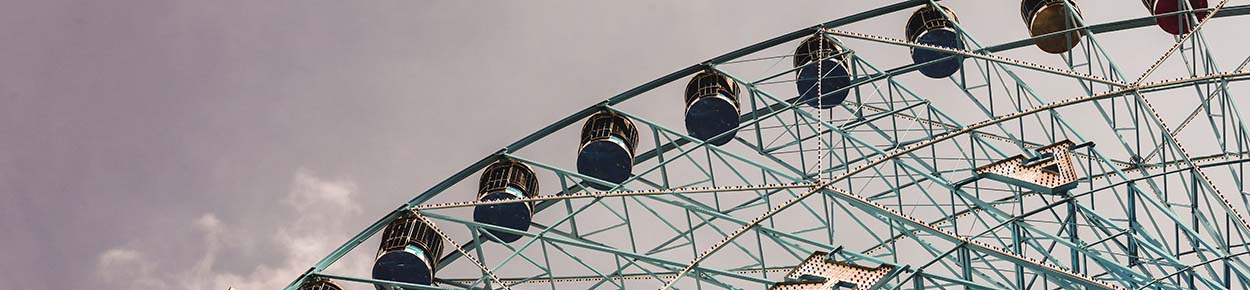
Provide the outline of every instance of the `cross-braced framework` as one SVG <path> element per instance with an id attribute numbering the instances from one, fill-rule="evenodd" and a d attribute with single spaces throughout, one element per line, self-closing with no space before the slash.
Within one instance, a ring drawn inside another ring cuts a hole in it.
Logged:
<path id="1" fill-rule="evenodd" d="M 855 32 L 851 24 L 939 4 L 930 0 L 911 0 L 884 6 L 775 37 L 663 76 L 559 120 L 472 164 L 390 212 L 316 263 L 286 288 L 296 290 L 307 281 L 333 280 L 346 287 L 425 289 L 549 289 L 642 288 L 819 289 L 810 287 L 851 287 L 859 289 L 1244 289 L 1250 286 L 1250 219 L 1250 198 L 1244 185 L 1250 135 L 1231 91 L 1238 81 L 1250 79 L 1249 57 L 1232 68 L 1218 61 L 1202 29 L 1250 13 L 1250 4 L 1219 3 L 1194 7 L 1182 0 L 1178 12 L 1094 24 L 1082 19 L 1071 2 L 1059 1 L 1080 26 L 1003 44 L 981 45 L 973 29 L 952 24 L 964 46 L 937 46 L 902 38 Z M 335 273 L 330 265 L 354 253 L 373 260 L 375 239 L 394 219 L 413 216 L 433 227 L 432 233 L 449 249 L 437 259 L 431 285 L 374 279 L 367 273 Z M 572 148 L 576 140 L 558 138 L 591 115 L 605 110 L 634 121 L 640 135 L 630 176 L 619 184 L 580 173 L 567 155 L 553 155 L 532 148 Z M 719 135 L 733 139 L 719 146 L 679 129 L 669 111 L 648 109 L 659 104 L 680 103 L 681 81 L 702 72 L 725 76 L 740 85 L 738 129 Z M 1121 31 L 1153 28 L 1156 17 L 1188 17 L 1189 30 L 1173 37 L 1172 45 L 1157 46 L 1159 58 L 1139 75 L 1123 71 L 1101 41 Z M 809 107 L 794 88 L 800 68 L 785 66 L 799 41 L 812 38 L 833 40 L 835 53 L 816 53 L 816 58 L 843 60 L 851 84 L 828 92 L 817 81 L 818 103 Z M 500 199 L 473 199 L 473 178 L 491 163 L 507 159 L 531 167 L 546 192 Z M 533 205 L 528 230 L 477 221 L 472 214 L 474 207 L 523 203 Z M 945 53 L 942 59 L 885 68 L 856 49 L 873 46 Z M 1038 56 L 1059 66 L 1005 56 L 1005 52 L 1032 48 L 1036 40 L 1075 33 L 1081 39 L 1065 52 Z M 915 77 L 922 67 L 950 59 L 962 60 L 958 73 L 942 79 Z M 825 110 L 825 96 L 848 92 L 843 102 Z M 520 237 L 508 243 L 501 235 Z"/>

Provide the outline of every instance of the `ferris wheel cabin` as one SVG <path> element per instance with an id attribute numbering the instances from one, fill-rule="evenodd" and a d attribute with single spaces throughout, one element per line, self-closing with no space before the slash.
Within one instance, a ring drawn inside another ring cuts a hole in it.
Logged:
<path id="1" fill-rule="evenodd" d="M 738 97 L 740 93 L 740 87 L 732 78 L 713 71 L 704 71 L 694 76 L 686 88 L 684 100 L 686 104 L 685 123 L 688 132 L 691 136 L 716 146 L 724 145 L 733 139 L 739 125 L 740 105 Z"/>
<path id="2" fill-rule="evenodd" d="M 432 285 L 438 265 L 438 260 L 443 254 L 443 241 L 434 228 L 410 211 L 407 211 L 387 225 L 383 232 L 381 244 L 372 272 L 373 279 L 385 280 L 424 285 Z M 388 287 L 377 285 L 376 290 L 388 290 Z M 413 290 L 408 288 L 404 290 Z"/>
<path id="3" fill-rule="evenodd" d="M 825 109 L 839 106 L 847 97 L 849 91 L 843 89 L 850 86 L 850 74 L 847 66 L 851 63 L 850 55 L 822 33 L 818 33 L 802 42 L 794 53 L 794 66 L 798 69 L 796 82 L 800 101 L 804 102 L 810 106 Z"/>
<path id="4" fill-rule="evenodd" d="M 338 285 L 334 283 L 330 280 L 325 278 L 314 278 L 316 279 L 311 279 L 299 287 L 298 290 L 343 290 L 343 288 Z"/>
<path id="5" fill-rule="evenodd" d="M 539 191 L 539 184 L 536 176 L 529 166 L 513 159 L 503 159 L 488 166 L 481 176 L 477 200 L 482 201 L 502 200 L 537 196 Z M 529 202 L 512 202 L 510 203 L 479 205 L 474 208 L 474 221 L 521 231 L 528 231 L 533 214 L 533 204 Z M 521 235 L 488 229 L 487 231 L 501 242 L 509 243 L 520 239 Z"/>
<path id="6" fill-rule="evenodd" d="M 1036 37 L 1060 32 L 1081 27 L 1081 12 L 1075 2 L 1068 0 L 1023 0 L 1021 4 L 1021 17 L 1029 29 L 1030 36 Z M 1045 52 L 1056 54 L 1066 52 L 1078 45 L 1083 33 L 1077 29 L 1062 33 L 1035 39 L 1034 44 Z"/>
<path id="7" fill-rule="evenodd" d="M 576 163 L 578 173 L 615 184 L 621 183 L 628 179 L 632 172 L 635 151 L 638 141 L 638 131 L 633 122 L 625 116 L 612 111 L 605 110 L 594 114 L 589 117 L 582 129 L 580 146 Z M 591 187 L 600 190 L 606 190 L 614 187 L 596 182 L 589 182 Z"/>
<path id="8" fill-rule="evenodd" d="M 1143 4 L 1156 16 L 1155 20 L 1157 25 L 1165 31 L 1174 35 L 1181 35 L 1189 32 L 1196 26 L 1198 21 L 1206 17 L 1209 14 L 1205 11 L 1183 12 L 1190 10 L 1199 10 L 1208 8 L 1208 1 L 1204 0 L 1142 0 Z"/>
<path id="9" fill-rule="evenodd" d="M 909 41 L 934 46 L 964 50 L 964 44 L 957 31 L 956 24 L 958 19 L 954 12 L 943 6 L 936 6 L 930 5 L 921 8 L 913 13 L 906 25 L 906 36 Z M 944 78 L 952 75 L 959 70 L 962 65 L 963 56 L 939 51 L 919 48 L 911 48 L 911 54 L 914 64 L 927 64 L 919 68 L 920 73 L 932 78 Z"/>

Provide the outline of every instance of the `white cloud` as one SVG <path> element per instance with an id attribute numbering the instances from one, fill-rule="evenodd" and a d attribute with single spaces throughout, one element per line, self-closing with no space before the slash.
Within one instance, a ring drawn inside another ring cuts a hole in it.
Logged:
<path id="1" fill-rule="evenodd" d="M 286 202 L 296 209 L 305 209 L 323 206 L 353 213 L 357 213 L 362 209 L 353 199 L 353 194 L 357 191 L 356 186 L 352 181 L 338 180 L 323 180 L 315 176 L 306 169 L 301 169 L 296 172 L 292 185 L 292 189 L 287 196 Z"/>
<path id="2" fill-rule="evenodd" d="M 278 213 L 293 218 L 276 229 L 261 229 L 258 233 L 250 232 L 245 228 L 224 223 L 214 213 L 207 213 L 188 223 L 200 237 L 201 244 L 188 247 L 200 250 L 202 254 L 191 264 L 165 260 L 134 247 L 123 247 L 107 250 L 97 257 L 96 273 L 104 284 L 115 289 L 161 289 L 216 290 L 233 288 L 239 290 L 258 290 L 281 289 L 343 241 L 343 233 L 355 232 L 344 223 L 361 213 L 360 205 L 354 200 L 358 188 L 351 180 L 328 180 L 317 177 L 308 170 L 300 169 L 294 175 L 290 189 L 283 202 L 284 208 Z M 258 249 L 277 249 L 280 253 L 267 253 L 267 256 L 284 258 L 247 269 L 223 269 L 218 262 L 225 252 L 258 252 Z M 339 269 L 348 273 L 367 273 L 370 261 L 359 259 L 344 259 Z M 255 242 L 241 242 L 231 238 L 244 235 L 254 235 Z"/>
<path id="3" fill-rule="evenodd" d="M 100 255 L 98 260 L 97 271 L 105 282 L 126 289 L 168 289 L 168 284 L 161 279 L 156 278 L 154 264 L 137 251 L 125 249 L 111 249 Z"/>

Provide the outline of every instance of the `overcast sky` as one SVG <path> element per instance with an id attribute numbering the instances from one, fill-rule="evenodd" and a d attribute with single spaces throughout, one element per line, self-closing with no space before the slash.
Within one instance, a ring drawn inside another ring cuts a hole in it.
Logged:
<path id="1" fill-rule="evenodd" d="M 470 163 L 547 124 L 622 91 L 688 65 L 783 33 L 895 1 L 803 1 L 779 5 L 773 1 L 568 1 L 555 3 L 454 1 L 52 0 L 0 0 L 0 215 L 0 285 L 12 289 L 273 289 L 285 285 L 322 255 L 395 206 Z M 1015 1 L 967 1 L 950 3 L 967 23 L 981 23 L 978 39 L 990 45 L 1024 37 Z M 1137 73 L 1166 48 L 1168 38 L 1153 33 L 1141 37 L 1151 49 L 1120 49 L 1130 75 Z M 1101 1 L 1083 7 L 1089 18 L 1104 20 L 1137 17 L 1142 10 L 1138 0 Z M 901 38 L 904 12 L 855 30 Z M 910 61 L 901 55 L 887 63 L 901 64 Z M 543 150 L 576 150 L 570 146 Z"/>

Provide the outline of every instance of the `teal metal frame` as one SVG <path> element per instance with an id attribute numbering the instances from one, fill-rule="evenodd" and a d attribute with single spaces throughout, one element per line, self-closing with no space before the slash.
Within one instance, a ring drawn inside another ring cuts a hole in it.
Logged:
<path id="1" fill-rule="evenodd" d="M 1102 289 L 1230 289 L 1250 287 L 1250 266 L 1240 258 L 1250 251 L 1250 226 L 1240 213 L 1250 208 L 1250 198 L 1243 185 L 1250 137 L 1228 84 L 1250 78 L 1250 57 L 1231 71 L 1220 70 L 1200 29 L 1209 19 L 1250 14 L 1250 5 L 1228 6 L 1221 0 L 1192 33 L 1181 36 L 1148 71 L 1130 82 L 1098 41 L 1098 35 L 1153 25 L 1153 16 L 1082 26 L 1083 42 L 1062 57 L 1067 68 L 1049 67 L 995 55 L 1026 46 L 1047 35 L 985 47 L 960 26 L 957 30 L 969 45 L 967 51 L 932 47 L 897 39 L 838 30 L 843 25 L 936 3 L 932 0 L 913 0 L 896 3 L 788 33 L 673 72 L 570 115 L 486 156 L 391 211 L 321 259 L 285 288 L 294 290 L 311 277 L 413 289 L 497 289 L 523 284 L 546 284 L 552 289 L 565 289 L 565 282 L 589 288 L 636 288 L 632 281 L 652 281 L 644 287 L 758 289 L 783 281 L 783 274 L 814 251 L 830 252 L 830 258 L 855 263 L 896 265 L 897 271 L 872 287 L 884 289 L 966 288 L 971 289 L 1097 288 Z M 881 70 L 849 47 L 852 98 L 827 113 L 806 107 L 794 97 L 775 97 L 768 86 L 791 83 L 795 69 L 773 71 L 754 81 L 730 68 L 747 62 L 780 61 L 785 57 L 746 58 L 818 33 L 831 37 L 945 52 L 968 58 L 959 73 L 947 79 L 983 114 L 976 123 L 964 124 L 903 84 L 900 78 L 925 64 L 912 64 Z M 478 273 L 440 273 L 439 286 L 424 286 L 324 272 L 327 268 L 373 236 L 401 213 L 412 210 L 439 226 L 464 227 L 471 235 L 438 262 L 444 268 L 471 259 Z M 621 107 L 626 101 L 704 70 L 716 70 L 745 86 L 741 123 L 731 149 L 713 146 Z M 602 110 L 612 110 L 629 117 L 651 134 L 653 148 L 635 156 L 635 176 L 617 185 L 521 154 L 521 150 Z M 497 159 L 514 158 L 558 179 L 560 191 L 534 198 L 536 219 L 530 231 L 517 231 L 442 212 L 491 202 L 428 203 Z M 1095 109 L 1114 137 L 1073 152 L 1083 177 L 1078 188 L 1056 196 L 972 177 L 972 168 L 1064 139 L 1091 145 L 1090 123 L 1072 124 L 1062 110 L 1079 107 Z M 1192 89 L 1199 104 L 1177 128 L 1168 126 L 1146 95 Z M 1046 100 L 1013 70 L 1029 70 L 1077 82 L 1086 95 Z M 1207 128 L 1220 149 L 1203 156 L 1190 155 L 1178 135 L 1193 123 Z M 1143 81 L 1175 53 L 1190 74 L 1182 78 L 1150 82 Z M 485 243 L 490 231 L 523 236 L 514 244 Z M 1216 185 L 1234 184 L 1237 195 L 1226 195 Z M 600 193 L 589 189 L 590 182 L 614 186 Z M 585 214 L 598 212 L 595 222 L 610 224 L 587 226 Z M 630 220 L 658 221 L 644 230 Z M 805 226 L 785 222 L 794 220 L 811 221 Z"/>

